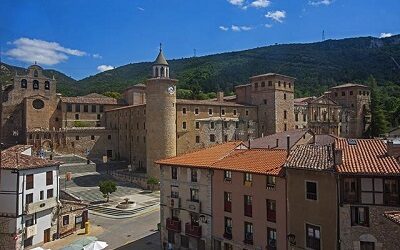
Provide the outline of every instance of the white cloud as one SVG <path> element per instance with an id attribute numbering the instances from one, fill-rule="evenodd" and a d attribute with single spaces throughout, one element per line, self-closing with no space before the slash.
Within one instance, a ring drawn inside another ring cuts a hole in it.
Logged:
<path id="1" fill-rule="evenodd" d="M 253 28 L 249 26 L 241 26 L 241 28 L 240 26 L 241 30 L 246 31 L 252 30 Z"/>
<path id="2" fill-rule="evenodd" d="M 62 47 L 59 43 L 55 42 L 48 42 L 43 40 L 35 39 L 24 38 L 20 38 L 12 42 L 15 47 L 4 53 L 14 59 L 25 62 L 32 63 L 36 62 L 40 64 L 49 65 L 53 65 L 67 60 L 69 55 L 76 56 L 82 56 L 87 55 L 87 53 L 79 50 Z"/>
<path id="3" fill-rule="evenodd" d="M 270 24 L 265 24 L 266 29 L 267 28 L 270 28 L 274 25 Z"/>
<path id="4" fill-rule="evenodd" d="M 231 26 L 231 30 L 235 32 L 239 32 L 241 30 L 239 26 L 233 25 Z"/>
<path id="5" fill-rule="evenodd" d="M 230 4 L 238 6 L 242 6 L 244 2 L 244 0 L 227 0 Z"/>
<path id="6" fill-rule="evenodd" d="M 380 38 L 385 38 L 393 36 L 393 34 L 391 33 L 381 33 L 379 37 Z"/>
<path id="7" fill-rule="evenodd" d="M 223 31 L 227 31 L 230 29 L 227 27 L 223 26 L 219 26 L 219 29 Z"/>
<path id="8" fill-rule="evenodd" d="M 92 57 L 96 59 L 100 59 L 103 57 L 101 55 L 96 53 L 97 54 L 93 54 Z"/>
<path id="9" fill-rule="evenodd" d="M 99 65 L 97 68 L 98 71 L 102 72 L 114 69 L 114 67 L 110 65 Z"/>
<path id="10" fill-rule="evenodd" d="M 333 0 L 309 0 L 308 3 L 310 5 L 317 6 L 322 5 L 326 5 L 326 6 L 331 4 L 332 2 L 333 4 Z"/>
<path id="11" fill-rule="evenodd" d="M 138 10 L 140 11 L 144 11 L 145 9 L 141 7 L 137 7 Z"/>
<path id="12" fill-rule="evenodd" d="M 235 32 L 245 31 L 249 31 L 253 29 L 253 27 L 247 26 L 241 26 L 235 25 L 231 25 L 231 30 Z"/>
<path id="13" fill-rule="evenodd" d="M 269 6 L 271 2 L 268 0 L 255 0 L 257 1 L 254 1 L 249 5 L 256 8 L 265 8 Z"/>
<path id="14" fill-rule="evenodd" d="M 278 22 L 281 22 L 282 23 L 284 18 L 286 17 L 286 13 L 283 9 L 282 11 L 269 11 L 265 16 L 265 17 L 270 18 Z"/>

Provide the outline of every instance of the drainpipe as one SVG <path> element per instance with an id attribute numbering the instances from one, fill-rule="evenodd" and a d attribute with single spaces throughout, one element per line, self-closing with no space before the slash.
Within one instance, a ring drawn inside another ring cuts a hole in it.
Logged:
<path id="1" fill-rule="evenodd" d="M 291 136 L 287 135 L 287 157 L 289 157 L 290 151 L 290 137 Z"/>

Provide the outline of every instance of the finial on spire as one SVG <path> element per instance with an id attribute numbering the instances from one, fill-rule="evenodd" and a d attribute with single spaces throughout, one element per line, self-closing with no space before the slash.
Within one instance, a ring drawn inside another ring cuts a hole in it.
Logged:
<path id="1" fill-rule="evenodd" d="M 160 41 L 160 53 L 162 50 L 162 43 Z"/>
<path id="2" fill-rule="evenodd" d="M 34 64 L 37 65 L 37 61 L 35 61 Z"/>

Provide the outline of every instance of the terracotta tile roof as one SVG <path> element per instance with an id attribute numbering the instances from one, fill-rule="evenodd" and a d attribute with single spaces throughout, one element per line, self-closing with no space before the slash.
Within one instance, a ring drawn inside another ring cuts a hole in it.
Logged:
<path id="1" fill-rule="evenodd" d="M 14 169 L 16 170 L 31 169 L 60 165 L 62 162 L 52 160 L 44 159 L 38 157 L 22 154 L 22 152 L 29 148 L 24 145 L 17 145 L 10 148 L 6 149 L 1 152 L 1 158 L 2 156 L 0 168 L 5 169 Z"/>
<path id="2" fill-rule="evenodd" d="M 86 104 L 116 104 L 114 105 L 118 104 L 118 100 L 114 98 L 108 97 L 96 93 L 92 93 L 85 96 L 67 97 L 61 97 L 61 101 L 65 103 L 69 103 Z"/>
<path id="3" fill-rule="evenodd" d="M 298 129 L 296 130 L 291 130 L 279 133 L 276 133 L 268 136 L 257 138 L 253 140 L 250 141 L 250 147 L 253 148 L 261 148 L 268 149 L 266 148 L 277 149 L 286 149 L 287 147 L 287 136 L 290 136 L 290 147 L 292 148 L 301 138 L 307 134 L 315 135 L 314 134 L 310 129 Z M 248 146 L 248 142 L 244 143 Z M 277 144 L 277 139 L 278 141 L 278 147 Z"/>
<path id="4" fill-rule="evenodd" d="M 174 165 L 194 167 L 194 166 L 199 167 L 209 167 L 216 162 L 220 160 L 228 155 L 243 143 L 241 142 L 227 142 L 229 143 L 220 144 L 207 148 L 197 151 L 193 152 L 162 160 L 156 161 L 157 164 L 168 165 Z"/>
<path id="5" fill-rule="evenodd" d="M 221 102 L 209 100 L 193 100 L 181 99 L 177 99 L 176 101 L 178 105 L 186 105 L 184 104 L 191 105 L 200 105 L 219 106 L 231 106 L 236 107 L 234 106 L 241 107 L 255 107 L 257 106 L 249 105 L 245 105 L 239 104 L 232 102 L 226 102 L 228 101 Z"/>
<path id="6" fill-rule="evenodd" d="M 400 211 L 385 211 L 383 215 L 385 217 L 393 222 L 399 224 L 400 226 Z"/>
<path id="7" fill-rule="evenodd" d="M 316 98 L 315 96 L 310 96 L 312 97 L 307 97 L 295 98 L 294 101 L 295 104 L 308 104 L 306 103 L 310 100 L 312 100 Z"/>
<path id="8" fill-rule="evenodd" d="M 334 165 L 332 151 L 331 146 L 327 145 L 322 145 L 308 144 L 306 145 L 301 145 L 295 146 L 295 148 L 291 150 L 290 154 L 285 164 L 285 167 L 290 168 L 296 168 L 314 170 L 329 170 L 334 171 Z"/>
<path id="9" fill-rule="evenodd" d="M 285 150 L 281 150 L 277 149 L 274 150 L 270 149 L 251 149 L 247 150 L 235 150 L 235 153 L 231 154 L 219 161 L 215 162 L 212 166 L 213 169 L 227 170 L 252 173 L 263 174 L 278 175 L 282 167 L 285 162 L 287 154 Z"/>
<path id="10" fill-rule="evenodd" d="M 278 76 L 287 78 L 296 79 L 296 78 L 285 75 L 274 73 L 265 73 L 267 74 L 263 74 L 250 77 L 250 79 L 262 77 L 267 76 Z"/>
<path id="11" fill-rule="evenodd" d="M 355 145 L 350 145 L 348 139 L 341 138 L 337 138 L 335 143 L 337 148 L 342 150 L 342 164 L 337 166 L 337 171 L 340 173 L 361 174 L 384 175 L 400 175 L 400 165 L 393 156 L 387 156 L 387 147 L 385 141 L 378 139 L 351 139 L 350 143 Z"/>
<path id="12" fill-rule="evenodd" d="M 332 143 L 334 143 L 336 138 L 335 136 L 328 134 L 317 134 L 319 135 L 315 135 L 315 144 L 322 145 L 332 145 Z"/>
<path id="13" fill-rule="evenodd" d="M 244 149 L 240 149 L 239 146 L 244 144 L 240 142 L 227 142 L 229 143 L 222 144 L 194 152 L 171 158 L 158 161 L 155 163 L 163 165 L 172 165 L 184 167 L 190 167 L 214 169 L 236 171 L 253 173 L 277 175 L 280 173 L 281 167 L 284 163 L 286 159 L 286 150 L 276 150 L 256 149 L 250 150 Z"/>
<path id="14" fill-rule="evenodd" d="M 345 84 L 344 84 L 332 87 L 330 89 L 346 88 L 351 87 L 362 87 L 367 88 L 369 87 L 364 85 L 351 83 L 347 83 Z"/>

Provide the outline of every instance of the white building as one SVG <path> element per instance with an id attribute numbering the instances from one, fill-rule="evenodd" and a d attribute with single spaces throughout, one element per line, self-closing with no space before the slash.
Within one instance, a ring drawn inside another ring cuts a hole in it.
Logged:
<path id="1" fill-rule="evenodd" d="M 40 158 L 32 156 L 32 151 L 30 146 L 17 145 L 1 152 L 0 174 L 0 246 L 5 247 L 4 249 L 22 249 L 27 246 L 36 245 L 53 240 L 57 234 L 57 214 L 59 198 L 59 162 Z"/>

